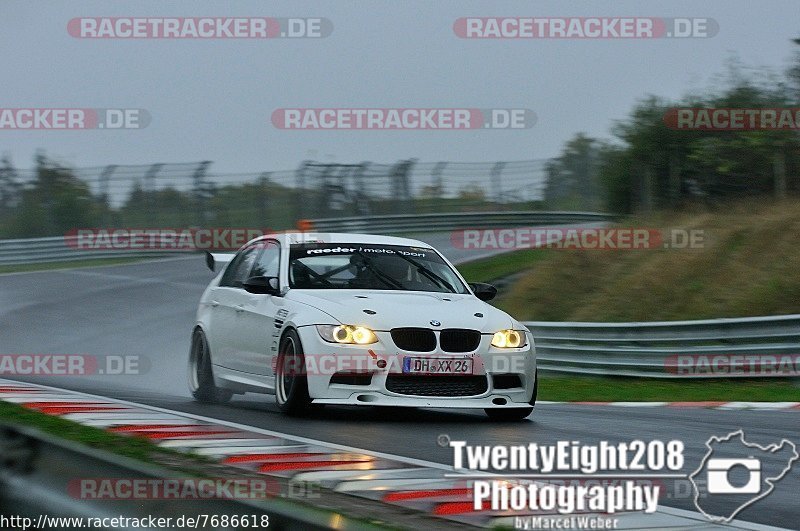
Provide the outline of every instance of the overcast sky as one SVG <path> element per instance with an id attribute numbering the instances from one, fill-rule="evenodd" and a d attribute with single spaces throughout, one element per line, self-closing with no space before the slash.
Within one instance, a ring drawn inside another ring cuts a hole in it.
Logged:
<path id="1" fill-rule="evenodd" d="M 192 0 L 118 2 L 99 1 L 41 2 L 3 0 L 0 4 L 0 69 L 0 108 L 144 108 L 153 118 L 148 127 L 138 130 L 0 131 L 0 153 L 9 153 L 18 167 L 29 167 L 37 147 L 68 165 L 83 166 L 212 160 L 216 172 L 292 169 L 304 158 L 343 162 L 388 162 L 413 156 L 423 161 L 487 161 L 543 158 L 557 155 L 564 141 L 579 131 L 606 137 L 614 120 L 625 117 L 636 100 L 649 93 L 672 98 L 710 86 L 733 53 L 746 64 L 784 71 L 793 51 L 790 39 L 800 37 L 800 11 L 796 0 L 754 2 L 750 0 L 678 1 L 442 1 L 244 1 L 224 3 Z M 453 21 L 464 16 L 597 16 L 712 17 L 721 28 L 715 37 L 703 39 L 605 40 L 467 40 L 454 35 Z M 94 16 L 226 16 L 325 17 L 333 23 L 333 33 L 325 39 L 213 40 L 150 40 L 76 39 L 66 31 L 69 19 Z M 276 129 L 269 120 L 273 110 L 286 107 L 421 108 L 528 108 L 539 116 L 534 128 L 520 130 L 424 131 L 296 131 Z"/>

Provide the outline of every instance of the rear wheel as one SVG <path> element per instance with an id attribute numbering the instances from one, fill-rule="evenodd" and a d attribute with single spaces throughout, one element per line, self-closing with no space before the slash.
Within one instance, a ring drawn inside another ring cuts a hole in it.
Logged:
<path id="1" fill-rule="evenodd" d="M 311 404 L 308 389 L 303 350 L 298 334 L 293 330 L 289 330 L 281 340 L 276 368 L 276 403 L 281 411 L 290 415 L 302 415 L 309 411 Z"/>
<path id="2" fill-rule="evenodd" d="M 189 364 L 189 387 L 193 396 L 197 401 L 205 403 L 226 403 L 231 399 L 233 392 L 217 387 L 214 381 L 210 350 L 205 336 L 201 329 L 196 329 L 192 337 Z"/>

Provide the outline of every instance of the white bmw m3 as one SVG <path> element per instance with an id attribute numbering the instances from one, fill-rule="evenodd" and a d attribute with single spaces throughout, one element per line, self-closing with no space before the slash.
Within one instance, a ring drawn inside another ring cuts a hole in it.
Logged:
<path id="1" fill-rule="evenodd" d="M 218 273 L 202 295 L 192 336 L 189 366 L 189 386 L 197 401 L 221 403 L 242 392 L 274 393 L 278 407 L 285 413 L 298 414 L 324 404 L 483 409 L 494 420 L 526 419 L 536 401 L 537 381 L 534 341 L 527 329 L 507 314 L 486 303 L 497 293 L 489 284 L 469 284 L 439 252 L 421 241 L 373 235 L 285 233 L 258 237 L 233 254 L 207 254 L 207 264 Z"/>

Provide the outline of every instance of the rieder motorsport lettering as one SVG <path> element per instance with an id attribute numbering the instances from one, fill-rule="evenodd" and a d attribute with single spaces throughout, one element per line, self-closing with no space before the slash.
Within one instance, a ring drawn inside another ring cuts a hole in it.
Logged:
<path id="1" fill-rule="evenodd" d="M 306 255 L 333 254 L 350 254 L 359 252 L 367 254 L 400 254 L 404 256 L 410 256 L 414 257 L 425 258 L 426 254 L 423 252 L 418 252 L 401 250 L 397 250 L 386 248 L 362 247 L 340 247 L 328 248 L 324 248 L 306 249 Z"/>

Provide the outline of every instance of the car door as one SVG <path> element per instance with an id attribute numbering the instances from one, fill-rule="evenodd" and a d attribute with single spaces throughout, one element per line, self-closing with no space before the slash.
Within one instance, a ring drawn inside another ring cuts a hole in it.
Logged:
<path id="1" fill-rule="evenodd" d="M 281 296 L 262 294 L 252 294 L 245 291 L 241 297 L 241 301 L 236 313 L 236 328 L 238 351 L 236 355 L 248 373 L 267 376 L 273 376 L 272 359 L 277 351 L 277 345 L 283 321 L 278 314 L 285 301 Z M 268 240 L 259 243 L 261 248 L 249 276 L 279 277 L 281 247 L 277 241 Z"/>
<path id="2" fill-rule="evenodd" d="M 248 277 L 261 249 L 256 245 L 252 245 L 238 252 L 223 273 L 218 286 L 212 289 L 209 298 L 212 314 L 208 337 L 214 364 L 233 370 L 243 371 L 246 366 L 239 358 L 238 353 L 240 347 L 237 328 L 238 317 L 247 294 L 242 287 L 242 283 Z"/>

